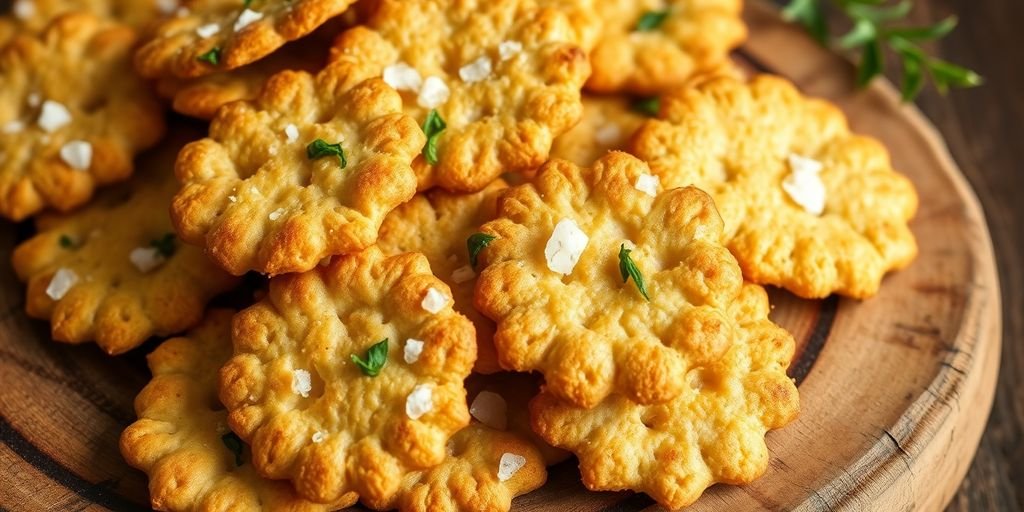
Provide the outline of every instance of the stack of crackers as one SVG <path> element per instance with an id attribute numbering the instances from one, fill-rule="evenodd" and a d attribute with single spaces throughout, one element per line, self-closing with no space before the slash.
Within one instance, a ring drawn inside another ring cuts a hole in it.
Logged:
<path id="1" fill-rule="evenodd" d="M 153 508 L 160 510 L 337 510 L 357 503 L 378 510 L 510 510 L 513 498 L 542 486 L 549 466 L 575 455 L 587 489 L 643 491 L 668 508 L 684 508 L 715 483 L 743 484 L 759 477 L 769 465 L 764 435 L 791 422 L 800 410 L 797 389 L 786 373 L 794 353 L 794 338 L 769 319 L 768 284 L 809 299 L 839 294 L 864 300 L 877 292 L 884 274 L 909 264 L 917 250 L 907 223 L 917 208 L 917 194 L 877 141 L 851 133 L 841 110 L 773 76 L 745 77 L 728 55 L 747 35 L 737 0 L 18 0 L 0 25 L 0 215 L 15 222 L 33 218 L 36 230 L 14 253 L 15 272 L 27 285 L 27 313 L 50 322 L 55 341 L 96 344 L 112 356 L 134 349 L 151 337 L 170 337 L 147 357 L 153 378 L 136 399 L 138 418 L 122 435 L 121 450 L 128 463 L 148 474 Z M 214 298 L 241 288 L 244 302 L 226 309 Z"/>

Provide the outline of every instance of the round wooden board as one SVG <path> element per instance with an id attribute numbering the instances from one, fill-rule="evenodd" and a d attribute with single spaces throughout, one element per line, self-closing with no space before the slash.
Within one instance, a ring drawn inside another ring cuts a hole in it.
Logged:
<path id="1" fill-rule="evenodd" d="M 997 376 L 1001 326 L 998 281 L 989 235 L 979 204 L 933 129 L 913 107 L 903 106 L 889 84 L 878 83 L 864 92 L 851 88 L 853 70 L 845 61 L 821 49 L 798 29 L 780 21 L 771 7 L 756 2 L 746 9 L 752 38 L 737 54 L 737 61 L 752 70 L 780 74 L 794 81 L 807 93 L 836 101 L 848 114 L 855 129 L 883 140 L 892 151 L 894 163 L 916 183 L 923 204 L 912 226 L 920 244 L 920 257 L 910 268 L 887 278 L 879 296 L 864 302 L 833 298 L 823 301 L 807 301 L 773 290 L 774 319 L 794 333 L 802 350 L 791 371 L 801 386 L 802 414 L 795 423 L 768 436 L 773 461 L 762 479 L 743 487 L 715 486 L 689 510 L 939 510 L 950 500 L 968 468 L 987 420 Z M 48 325 L 25 318 L 23 290 L 6 264 L 0 270 L 0 468 L 0 510 L 144 510 L 148 501 L 145 477 L 122 462 L 116 442 L 122 429 L 134 419 L 132 400 L 148 379 L 143 357 L 155 343 L 120 358 L 108 358 L 93 346 L 71 347 L 49 342 Z M 573 460 L 552 468 L 547 486 L 515 501 L 515 510 L 631 511 L 657 508 L 647 496 L 628 493 L 591 493 L 582 488 Z M 8 258 L 18 236 L 9 228 L 0 237 L 0 250 Z"/>

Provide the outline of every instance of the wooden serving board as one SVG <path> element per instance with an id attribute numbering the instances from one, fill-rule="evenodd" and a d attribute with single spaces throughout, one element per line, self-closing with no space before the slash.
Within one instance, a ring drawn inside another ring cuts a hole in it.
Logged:
<path id="1" fill-rule="evenodd" d="M 920 257 L 910 268 L 887 278 L 879 296 L 864 302 L 835 298 L 819 301 L 800 300 L 784 292 L 773 291 L 774 319 L 795 334 L 801 349 L 791 371 L 801 387 L 802 414 L 796 422 L 768 436 L 772 459 L 767 475 L 749 486 L 714 486 L 689 510 L 940 510 L 953 496 L 970 464 L 988 416 L 996 380 L 1000 345 L 1000 293 L 990 239 L 979 203 L 934 130 L 915 108 L 902 105 L 890 85 L 879 82 L 866 91 L 854 91 L 851 65 L 813 43 L 799 29 L 781 22 L 771 7 L 756 2 L 746 9 L 752 36 L 736 57 L 746 67 L 789 77 L 807 93 L 832 99 L 848 113 L 855 130 L 880 138 L 891 149 L 895 165 L 913 180 L 923 201 L 913 227 L 920 245 Z M 72 347 L 49 342 L 48 325 L 25 318 L 23 292 L 8 265 L 0 265 L 0 476 L 0 510 L 146 510 L 148 501 L 145 476 L 125 465 L 118 452 L 118 434 L 134 419 L 132 400 L 148 379 L 143 358 L 155 342 L 120 358 L 108 358 L 93 346 Z M 552 468 L 547 486 L 515 501 L 516 511 L 625 511 L 657 509 L 647 496 L 629 493 L 590 493 L 583 489 L 573 460 Z M 7 259 L 19 235 L 10 226 L 0 234 L 0 253 Z"/>

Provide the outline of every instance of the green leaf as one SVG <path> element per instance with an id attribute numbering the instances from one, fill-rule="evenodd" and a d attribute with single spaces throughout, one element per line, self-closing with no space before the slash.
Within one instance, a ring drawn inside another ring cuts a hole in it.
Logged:
<path id="1" fill-rule="evenodd" d="M 229 432 L 221 437 L 223 444 L 234 454 L 236 466 L 241 466 L 243 463 L 242 455 L 244 447 L 244 444 L 240 438 L 233 432 Z"/>
<path id="2" fill-rule="evenodd" d="M 896 4 L 889 6 L 880 6 L 881 2 L 847 2 L 845 9 L 846 13 L 854 20 L 866 19 L 872 22 L 878 24 L 905 18 L 912 8 L 912 2 L 909 0 L 902 0 Z"/>
<path id="3" fill-rule="evenodd" d="M 912 41 L 925 41 L 938 39 L 944 37 L 953 31 L 957 25 L 958 21 L 957 16 L 950 16 L 930 26 L 916 27 L 891 28 L 886 30 L 887 35 L 900 37 Z"/>
<path id="4" fill-rule="evenodd" d="M 928 62 L 928 68 L 936 82 L 949 86 L 961 88 L 969 88 L 978 86 L 984 83 L 984 78 L 971 70 L 940 59 L 930 59 Z"/>
<path id="5" fill-rule="evenodd" d="M 670 14 L 669 10 L 656 11 L 646 11 L 639 19 L 635 27 L 635 31 L 640 32 L 644 32 L 656 30 L 658 28 L 664 23 Z"/>
<path id="6" fill-rule="evenodd" d="M 156 248 L 157 252 L 166 259 L 171 257 L 175 253 L 176 247 L 176 238 L 174 233 L 166 233 L 163 237 L 156 239 L 150 241 L 150 246 Z"/>
<path id="7" fill-rule="evenodd" d="M 655 117 L 660 113 L 661 102 L 660 98 L 656 96 L 634 99 L 631 104 L 631 110 L 649 117 Z"/>
<path id="8" fill-rule="evenodd" d="M 840 47 L 846 49 L 857 48 L 863 46 L 871 41 L 876 39 L 878 35 L 878 31 L 875 24 L 867 20 L 859 20 L 849 32 L 840 38 L 838 43 Z"/>
<path id="9" fill-rule="evenodd" d="M 431 109 L 427 116 L 423 126 L 423 130 L 427 138 L 426 144 L 423 149 L 423 154 L 428 164 L 434 165 L 438 162 L 437 149 L 438 139 L 447 127 L 445 122 L 436 109 Z"/>
<path id="10" fill-rule="evenodd" d="M 864 45 L 857 78 L 857 83 L 860 87 L 864 87 L 870 83 L 872 79 L 881 74 L 883 70 L 883 55 L 881 46 L 877 40 L 873 40 Z"/>
<path id="11" fill-rule="evenodd" d="M 790 21 L 794 21 L 800 24 L 818 41 L 822 44 L 826 44 L 828 35 L 828 24 L 820 4 L 820 0 L 791 0 L 783 10 L 783 17 Z"/>
<path id="12" fill-rule="evenodd" d="M 920 92 L 924 83 L 924 77 L 920 60 L 913 58 L 903 58 L 903 80 L 901 86 L 901 94 L 903 102 L 910 102 L 914 100 Z"/>
<path id="13" fill-rule="evenodd" d="M 389 339 L 386 338 L 368 348 L 366 359 L 364 361 L 358 354 L 351 354 L 351 361 L 358 366 L 364 375 L 372 377 L 378 376 L 387 361 L 389 345 Z"/>
<path id="14" fill-rule="evenodd" d="M 73 249 L 77 247 L 73 239 L 69 236 L 65 234 L 62 234 L 59 239 L 59 244 L 61 248 L 68 249 Z"/>
<path id="15" fill-rule="evenodd" d="M 332 144 L 318 138 L 307 146 L 307 156 L 310 160 L 314 160 L 325 157 L 333 156 L 337 156 L 339 160 L 342 169 L 347 168 L 347 160 L 343 149 L 340 142 Z"/>
<path id="16" fill-rule="evenodd" d="M 214 66 L 218 66 L 220 62 L 220 58 L 221 50 L 219 47 L 215 47 L 203 54 L 198 57 L 197 60 L 208 63 Z"/>
<path id="17" fill-rule="evenodd" d="M 632 278 L 638 289 L 646 300 L 650 302 L 650 298 L 646 289 L 644 279 L 640 271 L 630 255 L 632 250 L 626 249 L 624 243 L 620 245 L 619 260 L 619 268 L 624 283 L 628 282 L 629 279 Z"/>
<path id="18" fill-rule="evenodd" d="M 488 246 L 492 242 L 498 238 L 496 236 L 484 233 L 476 233 L 467 238 L 467 245 L 471 267 L 476 268 L 480 252 Z"/>

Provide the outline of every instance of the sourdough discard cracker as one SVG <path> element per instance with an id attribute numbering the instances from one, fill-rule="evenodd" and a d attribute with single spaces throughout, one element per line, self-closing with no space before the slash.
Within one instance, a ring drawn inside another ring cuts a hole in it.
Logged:
<path id="1" fill-rule="evenodd" d="M 227 413 L 217 400 L 218 369 L 232 356 L 230 333 L 232 311 L 211 310 L 202 324 L 186 336 L 166 341 L 147 357 L 153 378 L 136 399 L 135 408 L 139 419 L 127 428 L 121 438 L 121 452 L 129 464 L 148 474 L 152 508 L 163 511 L 232 510 L 260 511 L 326 512 L 353 505 L 357 497 L 351 492 L 330 505 L 313 503 L 299 498 L 288 483 L 262 478 L 253 468 L 248 447 L 227 428 Z"/>
<path id="2" fill-rule="evenodd" d="M 179 156 L 175 170 L 183 186 L 173 203 L 172 216 L 179 233 L 188 242 L 205 246 L 209 257 L 237 276 L 251 270 L 273 275 L 310 270 L 327 256 L 357 252 L 375 241 L 381 222 L 393 208 L 413 197 L 417 181 L 410 164 L 425 144 L 423 132 L 411 117 L 403 115 L 400 95 L 378 78 L 353 86 L 337 66 L 331 66 L 316 75 L 288 70 L 271 78 L 256 101 L 231 103 L 221 108 L 210 126 L 209 137 L 186 146 Z"/>
<path id="3" fill-rule="evenodd" d="M 736 320 L 732 343 L 724 347 L 721 354 L 676 377 L 686 383 L 682 392 L 670 401 L 655 405 L 640 405 L 621 395 L 613 395 L 589 410 L 563 402 L 550 392 L 544 392 L 530 404 L 535 430 L 550 443 L 572 451 L 578 456 L 584 484 L 591 490 L 633 490 L 645 492 L 668 509 L 679 509 L 696 501 L 706 488 L 718 482 L 739 485 L 756 479 L 767 469 L 770 454 L 764 440 L 765 432 L 789 424 L 799 412 L 799 401 L 796 386 L 785 374 L 794 352 L 793 337 L 767 319 L 769 308 L 767 293 L 758 285 L 746 284 L 729 307 L 729 315 Z"/>
<path id="4" fill-rule="evenodd" d="M 422 253 L 426 256 L 434 273 L 452 288 L 455 309 L 471 320 L 477 328 L 477 359 L 473 371 L 487 374 L 500 371 L 493 343 L 494 323 L 476 310 L 473 305 L 476 273 L 466 242 L 487 222 L 494 219 L 498 195 L 508 186 L 499 179 L 480 192 L 472 194 L 458 194 L 435 190 L 421 194 L 395 209 L 384 221 L 377 244 L 386 254 L 398 254 L 408 252 Z"/>
<path id="5" fill-rule="evenodd" d="M 43 30 L 51 21 L 62 15 L 75 12 L 89 13 L 141 28 L 162 17 L 174 14 L 180 7 L 179 0 L 12 0 L 10 15 L 22 26 L 33 31 Z"/>
<path id="6" fill-rule="evenodd" d="M 630 150 L 648 162 L 665 187 L 698 186 L 713 196 L 724 220 L 726 241 L 750 281 L 783 287 L 803 297 L 818 298 L 837 293 L 862 299 L 876 294 L 884 273 L 907 266 L 917 254 L 916 242 L 907 224 L 916 212 L 918 201 L 912 182 L 893 170 L 888 152 L 878 141 L 851 133 L 842 111 L 825 101 L 803 97 L 788 81 L 764 75 L 747 84 L 730 78 L 712 80 L 692 89 L 682 89 L 663 97 L 661 120 L 651 120 L 636 133 Z"/>
<path id="7" fill-rule="evenodd" d="M 153 37 L 140 48 L 135 57 L 135 64 L 138 71 L 147 78 L 169 77 L 191 78 L 237 68 L 264 58 L 288 42 L 306 36 L 331 19 L 344 13 L 354 0 L 184 0 L 182 5 L 186 10 L 160 24 Z"/>
<path id="8" fill-rule="evenodd" d="M 365 25 L 342 34 L 333 51 L 333 60 L 346 64 L 356 77 L 381 77 L 402 92 L 405 111 L 423 125 L 438 127 L 437 120 L 443 121 L 444 130 L 433 130 L 435 153 L 416 160 L 421 190 L 436 185 L 452 191 L 474 192 L 482 189 L 505 172 L 528 172 L 545 162 L 553 139 L 574 125 L 581 115 L 580 88 L 590 72 L 585 52 L 575 44 L 571 23 L 561 11 L 538 7 L 536 0 L 483 1 L 381 0 Z M 430 122 L 430 111 L 435 111 L 439 119 Z"/>
<path id="9" fill-rule="evenodd" d="M 221 371 L 221 399 L 228 409 L 230 427 L 252 446 L 253 464 L 262 475 L 275 479 L 291 479 L 301 497 L 328 504 L 353 491 L 369 503 L 387 502 L 399 489 L 406 474 L 443 462 L 447 440 L 470 421 L 462 382 L 471 370 L 475 356 L 473 324 L 453 310 L 450 288 L 431 274 L 427 259 L 417 253 L 386 257 L 374 246 L 360 253 L 334 258 L 331 263 L 308 272 L 272 278 L 267 298 L 236 316 L 233 329 L 235 355 Z"/>
<path id="10" fill-rule="evenodd" d="M 14 37 L 0 52 L 0 215 L 13 220 L 21 220 L 47 207 L 67 211 L 82 205 L 91 197 L 95 188 L 128 178 L 133 170 L 132 158 L 138 152 L 156 143 L 164 132 L 162 109 L 143 81 L 133 75 L 130 68 L 130 53 L 136 34 L 130 28 L 86 14 L 70 14 L 59 18 L 38 36 L 22 33 Z"/>
<path id="11" fill-rule="evenodd" d="M 178 186 L 172 172 L 173 157 L 180 145 L 171 143 L 140 160 L 140 171 L 129 183 L 103 191 L 89 207 L 70 214 L 47 214 L 37 218 L 38 233 L 15 249 L 12 259 L 17 276 L 28 284 L 26 307 L 29 316 L 51 321 L 53 339 L 63 342 L 80 343 L 94 340 L 107 353 L 118 354 L 136 347 L 154 335 L 166 336 L 182 332 L 201 320 L 205 305 L 212 297 L 233 287 L 237 281 L 206 258 L 200 249 L 182 244 L 175 235 L 166 211 Z"/>
<path id="12" fill-rule="evenodd" d="M 557 159 L 543 167 L 534 183 L 512 188 L 499 200 L 498 217 L 481 230 L 495 238 L 481 253 L 483 268 L 476 289 L 476 307 L 498 323 L 495 341 L 500 363 L 509 370 L 543 372 L 548 392 L 583 407 L 593 407 L 614 391 L 642 404 L 662 403 L 678 396 L 687 385 L 678 376 L 722 355 L 735 338 L 736 325 L 728 310 L 739 294 L 742 278 L 739 266 L 720 241 L 723 223 L 708 195 L 694 188 L 665 190 L 643 162 L 623 153 L 613 151 L 586 170 Z"/>

